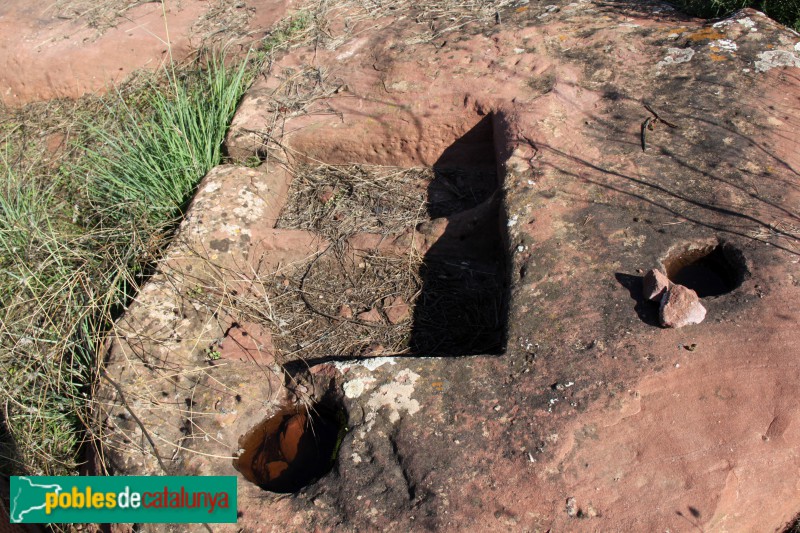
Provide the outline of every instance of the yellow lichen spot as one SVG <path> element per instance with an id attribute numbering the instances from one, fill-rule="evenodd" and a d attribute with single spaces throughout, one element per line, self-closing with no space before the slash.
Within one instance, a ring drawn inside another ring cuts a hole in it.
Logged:
<path id="1" fill-rule="evenodd" d="M 693 33 L 688 37 L 691 41 L 696 42 L 706 40 L 714 40 L 723 38 L 727 35 L 718 31 L 712 27 L 707 27 L 697 32 Z"/>
<path id="2" fill-rule="evenodd" d="M 709 56 L 711 60 L 716 62 L 727 61 L 729 57 L 720 54 L 712 53 Z"/>

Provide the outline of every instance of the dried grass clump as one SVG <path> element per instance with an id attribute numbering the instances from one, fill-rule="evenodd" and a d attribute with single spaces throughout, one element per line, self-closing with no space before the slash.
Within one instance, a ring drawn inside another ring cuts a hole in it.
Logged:
<path id="1" fill-rule="evenodd" d="M 96 30 L 99 35 L 106 30 L 117 25 L 120 18 L 124 17 L 127 11 L 143 3 L 142 0 L 105 0 L 101 2 L 89 0 L 56 0 L 52 6 L 52 10 L 56 18 L 81 21 L 88 27 Z"/>
<path id="2" fill-rule="evenodd" d="M 326 252 L 289 272 L 274 278 L 270 298 L 273 316 L 273 336 L 282 362 L 301 360 L 309 362 L 330 357 L 348 357 L 402 354 L 408 352 L 411 329 L 411 317 L 397 324 L 391 324 L 385 315 L 385 309 L 391 299 L 400 297 L 412 307 L 423 285 L 418 273 L 421 260 L 403 257 L 388 257 L 368 254 L 356 255 L 339 248 L 329 248 Z M 379 317 L 377 321 L 362 320 L 358 314 L 375 309 Z"/>
<path id="3" fill-rule="evenodd" d="M 301 166 L 295 173 L 288 201 L 277 223 L 278 228 L 304 229 L 318 233 L 332 241 L 336 241 L 359 232 L 377 233 L 385 235 L 400 233 L 426 219 L 427 190 L 434 175 L 431 169 L 417 168 L 405 169 L 401 168 L 353 165 L 349 166 L 323 166 Z"/>
<path id="4" fill-rule="evenodd" d="M 422 257 L 413 251 L 401 257 L 352 250 L 347 247 L 347 238 L 359 232 L 395 236 L 434 218 L 454 214 L 473 207 L 488 199 L 496 185 L 495 176 L 461 170 L 406 169 L 363 165 L 337 166 L 320 165 L 297 168 L 287 203 L 278 222 L 278 228 L 305 229 L 319 234 L 332 244 L 318 256 L 275 275 L 268 283 L 272 329 L 282 359 L 312 361 L 333 357 L 354 357 L 396 354 L 455 355 L 492 352 L 501 344 L 502 290 L 496 256 L 480 261 L 451 257 Z M 386 309 L 399 300 L 410 307 L 407 319 L 394 325 L 389 321 Z M 372 312 L 371 318 L 358 314 Z"/>

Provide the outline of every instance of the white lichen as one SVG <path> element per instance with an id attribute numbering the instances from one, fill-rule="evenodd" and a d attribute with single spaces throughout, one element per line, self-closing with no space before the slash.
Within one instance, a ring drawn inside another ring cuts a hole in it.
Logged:
<path id="1" fill-rule="evenodd" d="M 385 364 L 396 365 L 396 357 L 376 357 L 354 361 L 337 361 L 332 364 L 342 373 L 343 373 L 353 367 L 358 366 L 365 368 L 371 372 Z"/>
<path id="2" fill-rule="evenodd" d="M 420 410 L 420 403 L 411 397 L 415 389 L 415 384 L 421 376 L 408 369 L 404 369 L 397 374 L 392 381 L 381 386 L 373 393 L 367 403 L 368 412 L 365 418 L 365 426 L 364 433 L 369 432 L 375 423 L 379 410 L 384 407 L 388 408 L 389 422 L 394 423 L 400 420 L 400 413 L 404 412 L 411 416 Z"/>
<path id="3" fill-rule="evenodd" d="M 251 230 L 247 228 L 244 228 L 236 224 L 224 223 L 219 226 L 219 229 L 227 235 L 232 238 L 237 238 L 241 235 L 251 235 Z"/>
<path id="4" fill-rule="evenodd" d="M 203 194 L 204 193 L 209 193 L 207 194 L 213 193 L 221 189 L 221 184 L 218 182 L 213 181 L 209 183 L 202 189 Z"/>
<path id="5" fill-rule="evenodd" d="M 782 50 L 771 50 L 762 52 L 758 54 L 758 58 L 755 62 L 755 69 L 757 73 L 765 72 L 778 67 L 791 67 L 800 68 L 800 57 L 793 52 Z"/>
<path id="6" fill-rule="evenodd" d="M 690 48 L 668 48 L 666 57 L 656 65 L 660 68 L 669 65 L 689 62 L 693 58 L 695 51 Z"/>
<path id="7" fill-rule="evenodd" d="M 376 379 L 371 377 L 360 377 L 346 382 L 343 386 L 344 393 L 347 398 L 352 399 L 360 397 L 366 389 L 372 386 L 376 381 Z"/>
<path id="8" fill-rule="evenodd" d="M 717 48 L 722 51 L 731 52 L 738 50 L 738 45 L 734 41 L 727 39 L 719 39 L 721 40 L 710 41 L 709 46 Z"/>
<path id="9" fill-rule="evenodd" d="M 255 222 L 261 219 L 263 216 L 266 203 L 262 198 L 248 189 L 243 189 L 239 191 L 237 201 L 240 205 L 232 210 L 235 216 L 247 222 Z"/>

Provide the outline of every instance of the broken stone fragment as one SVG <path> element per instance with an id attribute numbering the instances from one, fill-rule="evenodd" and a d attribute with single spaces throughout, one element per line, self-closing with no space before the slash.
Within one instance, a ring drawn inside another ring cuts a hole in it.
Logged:
<path id="1" fill-rule="evenodd" d="M 319 194 L 318 198 L 321 204 L 326 204 L 334 198 L 336 194 L 336 190 L 330 186 L 325 186 Z"/>
<path id="2" fill-rule="evenodd" d="M 361 355 L 365 357 L 376 357 L 382 355 L 386 351 L 383 345 L 373 342 L 368 345 L 364 350 Z"/>
<path id="3" fill-rule="evenodd" d="M 565 510 L 568 516 L 572 518 L 576 517 L 578 515 L 579 511 L 575 497 L 569 497 L 566 502 Z"/>
<path id="4" fill-rule="evenodd" d="M 660 321 L 663 326 L 668 327 L 677 328 L 693 324 L 699 324 L 705 318 L 706 310 L 701 304 L 695 291 L 681 285 L 673 284 L 662 297 L 660 309 Z"/>
<path id="5" fill-rule="evenodd" d="M 644 275 L 643 282 L 643 294 L 646 299 L 653 301 L 659 301 L 667 290 L 669 289 L 671 283 L 666 275 L 657 269 L 651 269 Z"/>
<path id="6" fill-rule="evenodd" d="M 394 325 L 398 324 L 408 319 L 410 315 L 410 308 L 403 298 L 398 296 L 399 297 L 392 297 L 384 299 L 383 306 L 384 304 L 384 311 L 390 323 Z"/>
<path id="7" fill-rule="evenodd" d="M 382 318 L 380 312 L 374 307 L 367 311 L 362 312 L 357 315 L 357 319 L 365 322 L 374 323 L 381 322 Z"/>

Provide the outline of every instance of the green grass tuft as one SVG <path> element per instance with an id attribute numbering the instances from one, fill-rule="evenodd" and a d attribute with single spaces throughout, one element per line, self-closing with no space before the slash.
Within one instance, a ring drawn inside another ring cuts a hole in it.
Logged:
<path id="1" fill-rule="evenodd" d="M 130 106 L 123 101 L 110 110 L 115 127 L 101 126 L 88 129 L 97 140 L 100 146 L 89 151 L 79 170 L 87 175 L 87 193 L 102 220 L 125 221 L 147 221 L 148 225 L 165 223 L 178 213 L 201 177 L 220 161 L 224 136 L 240 98 L 251 80 L 244 60 L 237 69 L 226 69 L 220 59 L 212 58 L 206 71 L 183 80 L 178 79 L 174 71 L 168 73 L 168 92 L 154 88 L 145 102 L 145 112 Z"/>
<path id="2" fill-rule="evenodd" d="M 222 142 L 239 101 L 253 78 L 247 59 L 228 69 L 221 57 L 213 56 L 199 69 L 164 72 L 164 83 L 149 82 L 132 94 L 119 93 L 106 99 L 104 105 L 75 120 L 78 141 L 68 152 L 77 156 L 58 165 L 19 163 L 30 160 L 29 138 L 15 138 L 22 129 L 13 127 L 0 138 L 0 441 L 0 468 L 4 473 L 63 474 L 75 472 L 80 441 L 87 436 L 80 428 L 90 428 L 91 390 L 98 376 L 100 347 L 117 312 L 126 304 L 142 280 L 143 266 L 154 261 L 200 179 L 222 159 Z M 107 117 L 96 124 L 97 116 Z"/>

